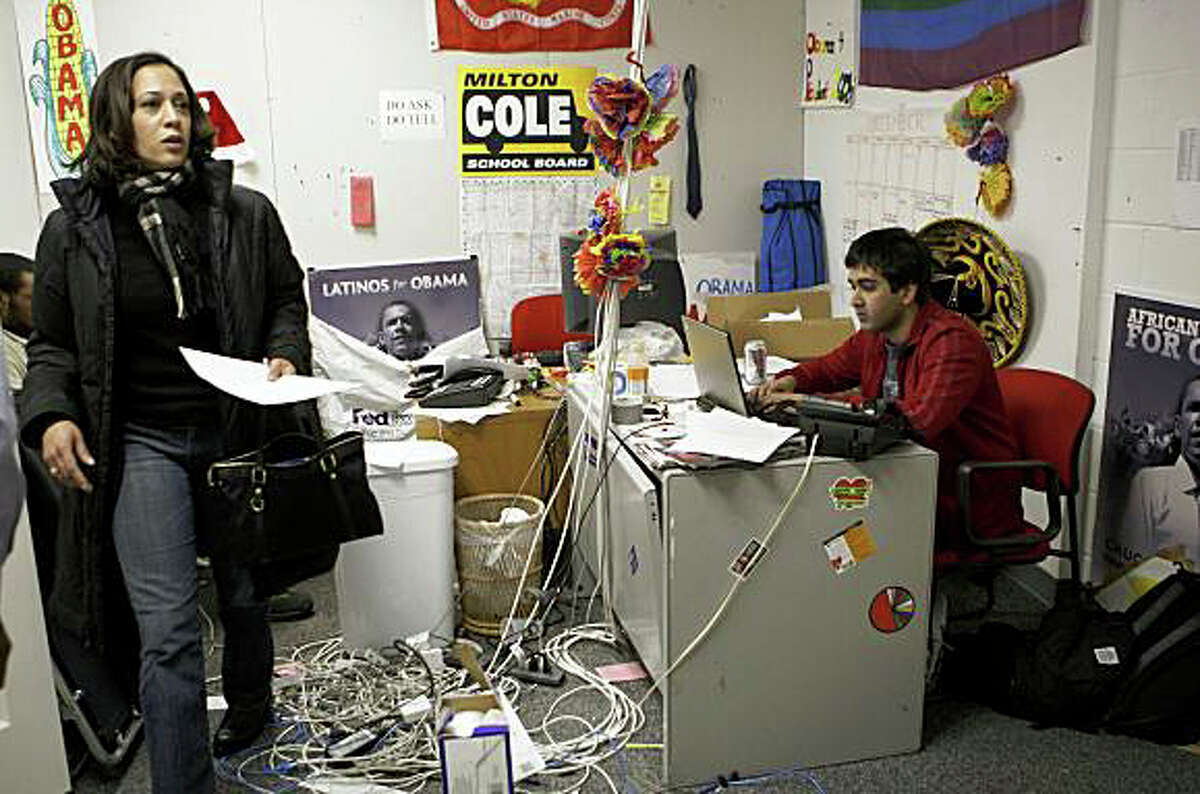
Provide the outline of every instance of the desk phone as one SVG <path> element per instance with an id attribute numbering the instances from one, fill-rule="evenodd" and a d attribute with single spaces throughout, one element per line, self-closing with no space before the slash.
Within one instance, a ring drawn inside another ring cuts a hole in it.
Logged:
<path id="1" fill-rule="evenodd" d="M 478 407 L 486 405 L 494 400 L 503 386 L 506 377 L 495 369 L 477 368 L 460 370 L 441 382 L 418 401 L 419 406 L 427 408 Z"/>

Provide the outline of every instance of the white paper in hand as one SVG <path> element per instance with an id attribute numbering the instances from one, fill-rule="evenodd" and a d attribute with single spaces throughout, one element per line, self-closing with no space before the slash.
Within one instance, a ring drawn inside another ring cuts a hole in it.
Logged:
<path id="1" fill-rule="evenodd" d="M 357 383 L 296 375 L 286 375 L 274 381 L 267 380 L 267 363 L 233 358 L 187 348 L 181 346 L 180 350 L 186 362 L 200 378 L 221 391 L 244 400 L 262 405 L 278 405 L 304 401 L 328 394 L 352 390 L 357 387 Z"/>

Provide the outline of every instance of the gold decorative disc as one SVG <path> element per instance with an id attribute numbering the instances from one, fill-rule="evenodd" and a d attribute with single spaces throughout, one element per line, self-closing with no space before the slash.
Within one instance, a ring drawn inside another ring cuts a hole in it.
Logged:
<path id="1" fill-rule="evenodd" d="M 930 250 L 936 261 L 932 276 L 931 294 L 940 304 L 971 319 L 981 332 L 991 352 L 994 365 L 998 368 L 1011 362 L 1019 351 L 1027 333 L 1028 321 L 1028 301 L 1024 271 L 1017 257 L 996 233 L 976 221 L 963 218 L 945 218 L 928 223 L 916 235 Z"/>

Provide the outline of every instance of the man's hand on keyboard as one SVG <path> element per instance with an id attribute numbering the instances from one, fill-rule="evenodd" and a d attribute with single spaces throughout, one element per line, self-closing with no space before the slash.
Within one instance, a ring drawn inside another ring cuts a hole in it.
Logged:
<path id="1" fill-rule="evenodd" d="M 778 376 L 780 377 L 769 378 L 764 382 L 747 393 L 746 398 L 752 409 L 760 408 L 777 401 L 799 401 L 800 395 L 794 393 L 795 381 L 790 375 Z"/>

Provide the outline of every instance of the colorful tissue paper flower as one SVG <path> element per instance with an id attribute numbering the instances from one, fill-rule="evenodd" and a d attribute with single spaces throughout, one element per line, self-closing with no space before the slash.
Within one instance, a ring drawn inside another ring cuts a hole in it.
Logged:
<path id="1" fill-rule="evenodd" d="M 599 122 L 595 119 L 588 118 L 584 123 L 584 130 L 589 137 L 593 150 L 602 166 L 614 177 L 619 177 L 625 171 L 625 164 L 623 150 L 623 143 L 608 136 Z"/>
<path id="2" fill-rule="evenodd" d="M 681 79 L 679 68 L 673 64 L 663 64 L 644 82 L 653 99 L 652 112 L 657 113 L 662 111 L 679 90 Z"/>
<path id="3" fill-rule="evenodd" d="M 639 281 L 637 274 L 649 266 L 650 258 L 644 238 L 639 234 L 622 234 L 623 209 L 613 189 L 609 188 L 599 192 L 594 200 L 587 225 L 588 235 L 574 254 L 574 280 L 585 294 L 597 295 L 603 292 L 606 283 L 611 280 L 620 281 L 620 293 L 623 298 Z"/>
<path id="4" fill-rule="evenodd" d="M 967 157 L 972 161 L 986 166 L 1006 162 L 1008 150 L 1008 138 L 1000 127 L 989 121 L 976 141 L 966 151 Z"/>
<path id="5" fill-rule="evenodd" d="M 601 75 L 595 78 L 587 93 L 588 103 L 608 137 L 621 141 L 639 132 L 648 120 L 651 109 L 651 95 L 643 84 L 630 78 L 623 78 L 612 75 Z"/>
<path id="6" fill-rule="evenodd" d="M 574 265 L 573 279 L 585 295 L 599 295 L 603 290 L 606 279 L 598 273 L 600 258 L 589 241 L 585 241 L 573 255 Z"/>
<path id="7" fill-rule="evenodd" d="M 1012 175 L 1008 165 L 1004 163 L 998 163 L 984 168 L 981 172 L 978 199 L 989 213 L 994 216 L 1001 214 L 1007 209 L 1012 193 Z"/>
<path id="8" fill-rule="evenodd" d="M 1015 97 L 1015 87 L 1006 74 L 1001 74 L 976 83 L 966 98 L 966 111 L 971 117 L 979 119 L 987 119 L 992 118 L 1008 107 Z"/>
<path id="9" fill-rule="evenodd" d="M 605 189 L 598 194 L 589 213 L 588 228 L 593 235 L 601 236 L 620 232 L 622 225 L 622 210 L 618 200 L 611 189 Z"/>
<path id="10" fill-rule="evenodd" d="M 948 136 L 954 144 L 961 147 L 970 145 L 977 137 L 985 123 L 985 119 L 972 117 L 967 111 L 967 105 L 966 98 L 960 98 L 954 102 L 950 109 L 944 116 L 945 129 Z"/>
<path id="11" fill-rule="evenodd" d="M 649 266 L 650 258 L 644 238 L 639 234 L 626 234 L 619 233 L 588 238 L 574 254 L 574 281 L 586 295 L 598 295 L 602 293 L 607 282 L 611 280 L 619 282 L 620 296 L 625 297 L 640 281 L 638 274 Z"/>
<path id="12" fill-rule="evenodd" d="M 656 114 L 643 132 L 634 139 L 633 171 L 639 171 L 660 164 L 654 155 L 674 139 L 680 128 L 678 118 L 671 114 Z M 623 142 L 617 141 L 607 136 L 595 119 L 587 119 L 584 125 L 595 153 L 602 166 L 614 177 L 621 177 L 627 171 Z"/>
<path id="13" fill-rule="evenodd" d="M 633 156 L 633 168 L 635 172 L 651 167 L 657 166 L 659 162 L 654 155 L 661 149 L 673 140 L 679 130 L 680 125 L 676 116 L 669 114 L 660 114 L 655 116 L 647 129 L 636 138 Z"/>
<path id="14" fill-rule="evenodd" d="M 594 249 L 600 261 L 596 268 L 598 274 L 612 280 L 626 281 L 634 279 L 650 265 L 650 257 L 644 237 L 637 233 L 606 234 Z"/>

